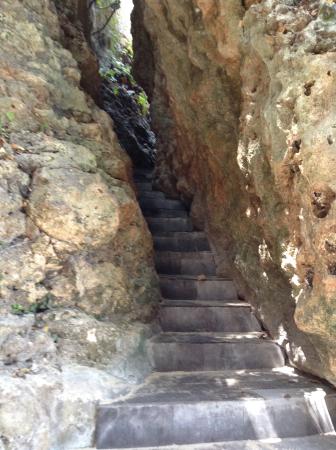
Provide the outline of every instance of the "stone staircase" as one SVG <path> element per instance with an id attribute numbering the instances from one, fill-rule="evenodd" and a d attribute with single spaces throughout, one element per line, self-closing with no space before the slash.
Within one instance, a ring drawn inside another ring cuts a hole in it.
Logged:
<path id="1" fill-rule="evenodd" d="M 163 300 L 160 307 L 162 333 L 149 340 L 148 349 L 154 371 L 145 382 L 124 399 L 100 405 L 97 412 L 96 448 L 101 449 L 144 448 L 189 450 L 250 449 L 336 449 L 336 440 L 333 423 L 336 417 L 336 395 L 333 389 L 313 379 L 303 376 L 286 366 L 283 350 L 263 331 L 249 304 L 239 300 L 232 279 L 216 277 L 216 265 L 205 234 L 194 230 L 185 207 L 180 201 L 166 198 L 163 192 L 153 191 L 150 172 L 138 171 L 135 176 L 140 204 L 152 233 L 156 252 L 156 266 L 159 273 Z"/>

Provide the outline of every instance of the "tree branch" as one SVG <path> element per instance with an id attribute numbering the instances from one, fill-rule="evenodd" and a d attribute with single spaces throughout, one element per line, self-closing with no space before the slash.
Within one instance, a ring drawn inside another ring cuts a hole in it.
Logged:
<path id="1" fill-rule="evenodd" d="M 97 1 L 98 0 L 90 0 L 89 7 L 90 9 L 94 4 L 97 9 L 102 10 L 103 10 L 111 8 L 111 13 L 101 28 L 91 33 L 93 35 L 101 33 L 106 27 L 112 18 L 113 16 L 120 7 L 120 0 L 116 0 L 112 1 L 113 2 L 108 5 L 104 6 L 98 6 Z"/>
<path id="2" fill-rule="evenodd" d="M 120 6 L 120 0 L 115 0 L 113 1 L 109 4 L 105 6 L 100 6 L 97 4 L 97 0 L 91 0 L 88 7 L 89 7 L 89 9 L 94 5 L 95 5 L 97 9 L 102 10 L 110 8 L 114 9 L 114 13 Z"/>

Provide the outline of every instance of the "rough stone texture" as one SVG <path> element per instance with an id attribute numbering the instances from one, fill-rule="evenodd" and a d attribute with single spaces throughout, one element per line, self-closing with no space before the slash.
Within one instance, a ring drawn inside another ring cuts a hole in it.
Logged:
<path id="1" fill-rule="evenodd" d="M 138 167 L 142 167 L 153 168 L 156 150 L 155 147 L 156 143 L 155 136 L 151 128 L 150 119 L 149 114 L 144 114 L 136 100 L 135 93 L 140 94 L 141 90 L 136 86 L 129 83 L 126 77 L 119 77 L 119 80 L 114 83 L 107 79 L 104 80 L 102 87 L 102 96 L 104 109 L 111 117 L 114 123 L 115 131 L 122 146 L 127 152 L 134 164 Z"/>
<path id="2" fill-rule="evenodd" d="M 51 0 L 2 0 L 0 7 L 0 295 L 0 445 L 9 450 L 52 450 L 92 445 L 95 403 L 100 399 L 123 393 L 126 385 L 142 378 L 150 369 L 144 354 L 144 340 L 152 334 L 151 320 L 159 295 L 157 278 L 153 268 L 152 245 L 150 235 L 137 203 L 131 180 L 132 163 L 120 146 L 113 131 L 111 120 L 80 87 L 81 77 L 83 87 L 91 76 L 80 63 L 90 54 L 80 20 L 69 20 L 69 10 L 79 14 L 81 2 L 57 1 L 58 9 Z M 12 314 L 13 309 L 37 312 L 19 317 Z"/>
<path id="3" fill-rule="evenodd" d="M 241 294 L 251 302 L 273 336 L 285 346 L 293 364 L 336 383 L 335 210 L 335 92 L 336 6 L 333 1 L 266 0 L 239 2 L 235 0 L 188 0 L 179 2 L 148 0 L 136 0 L 133 21 L 136 55 L 135 68 L 138 80 L 142 81 L 152 100 L 153 123 L 158 135 L 157 183 L 165 190 L 190 202 L 195 226 L 207 230 L 218 256 L 219 273 L 225 273 L 231 268 Z"/>

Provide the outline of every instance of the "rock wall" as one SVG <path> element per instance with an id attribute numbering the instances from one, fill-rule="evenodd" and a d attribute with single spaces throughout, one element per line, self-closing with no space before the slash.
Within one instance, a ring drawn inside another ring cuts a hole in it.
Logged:
<path id="1" fill-rule="evenodd" d="M 137 203 L 131 180 L 132 169 L 130 160 L 120 146 L 112 129 L 112 121 L 79 86 L 85 87 L 90 80 L 93 87 L 98 76 L 95 70 L 98 66 L 84 36 L 79 7 L 83 2 L 57 1 L 57 10 L 52 0 L 2 0 L 0 6 L 0 195 L 0 447 L 9 450 L 66 449 L 92 446 L 96 402 L 101 399 L 107 400 L 126 392 L 128 385 L 144 376 L 150 368 L 144 352 L 144 341 L 152 332 L 151 320 L 159 297 L 153 263 L 151 238 Z"/>
<path id="2" fill-rule="evenodd" d="M 133 23 L 136 56 L 135 73 L 151 97 L 153 121 L 159 142 L 157 181 L 165 190 L 190 202 L 193 221 L 198 228 L 207 230 L 218 256 L 219 274 L 231 272 L 240 288 L 241 296 L 249 300 L 273 337 L 285 347 L 292 363 L 302 369 L 323 377 L 336 385 L 336 261 L 335 146 L 336 6 L 334 1 L 268 0 L 239 2 L 235 0 L 191 0 L 177 1 L 135 0 Z"/>

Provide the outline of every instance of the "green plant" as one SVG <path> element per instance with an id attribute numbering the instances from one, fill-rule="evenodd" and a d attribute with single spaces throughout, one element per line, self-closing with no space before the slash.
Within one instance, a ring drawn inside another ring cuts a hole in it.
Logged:
<path id="1" fill-rule="evenodd" d="M 336 5 L 334 0 L 323 0 L 325 1 L 321 4 L 319 13 L 323 20 L 328 21 L 334 21 L 336 17 Z"/>
<path id="2" fill-rule="evenodd" d="M 11 310 L 12 314 L 17 315 L 22 315 L 27 313 L 27 311 L 22 305 L 18 304 L 12 304 L 11 306 Z"/>
<path id="3" fill-rule="evenodd" d="M 40 132 L 43 132 L 44 133 L 48 131 L 49 129 L 49 124 L 46 122 L 42 122 L 44 123 L 40 124 Z"/>
<path id="4" fill-rule="evenodd" d="M 101 69 L 100 74 L 103 78 L 107 79 L 113 82 L 118 82 L 120 78 L 125 78 L 130 85 L 137 85 L 132 75 L 131 70 L 131 65 L 123 62 L 115 57 L 111 58 L 111 64 L 112 68 L 107 69 Z"/>
<path id="5" fill-rule="evenodd" d="M 110 13 L 102 26 L 98 29 L 92 32 L 92 35 L 98 34 L 102 32 L 103 32 L 110 22 L 116 12 L 120 7 L 121 5 L 121 1 L 119 0 L 91 0 L 89 4 L 89 8 L 91 8 L 94 4 L 97 9 L 101 10 L 105 10 L 109 9 Z"/>
<path id="6" fill-rule="evenodd" d="M 29 308 L 29 312 L 34 314 L 47 311 L 51 308 L 51 302 L 54 298 L 53 294 L 49 293 L 48 293 L 38 301 L 30 306 Z"/>
<path id="7" fill-rule="evenodd" d="M 15 119 L 15 113 L 11 111 L 7 111 L 4 116 L 0 117 L 0 136 L 7 138 L 9 137 L 9 133 L 8 128 L 9 130 L 9 126 Z"/>
<path id="8" fill-rule="evenodd" d="M 29 314 L 30 313 L 35 314 L 47 311 L 51 308 L 51 304 L 50 304 L 54 297 L 51 293 L 48 293 L 38 301 L 27 308 L 20 304 L 15 304 L 11 305 L 11 310 L 12 314 L 19 315 Z"/>
<path id="9" fill-rule="evenodd" d="M 148 100 L 148 98 L 144 91 L 141 91 L 136 97 L 136 101 L 140 108 L 143 115 L 146 116 L 148 115 L 150 106 Z"/>
<path id="10" fill-rule="evenodd" d="M 9 123 L 13 122 L 15 119 L 15 113 L 11 111 L 7 112 L 6 113 L 6 117 Z"/>

